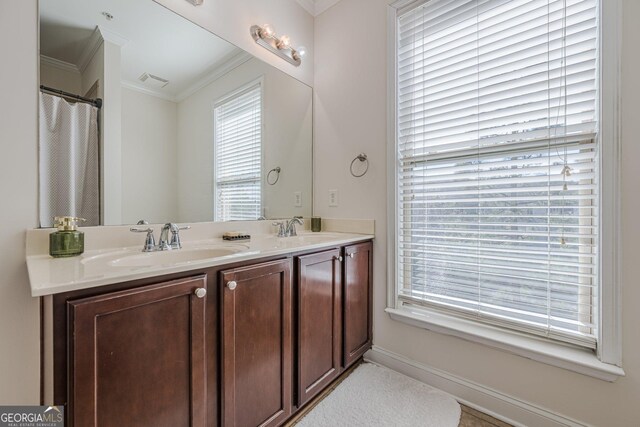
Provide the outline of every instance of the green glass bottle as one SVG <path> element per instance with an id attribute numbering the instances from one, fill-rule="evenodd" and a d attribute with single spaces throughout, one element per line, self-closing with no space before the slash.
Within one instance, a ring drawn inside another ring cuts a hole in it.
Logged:
<path id="1" fill-rule="evenodd" d="M 64 216 L 62 217 L 55 217 L 55 224 L 58 230 L 50 234 L 50 245 L 49 252 L 51 256 L 56 258 L 61 257 L 70 257 L 79 255 L 84 252 L 84 233 L 77 230 L 77 222 L 85 219 L 73 217 Z"/>

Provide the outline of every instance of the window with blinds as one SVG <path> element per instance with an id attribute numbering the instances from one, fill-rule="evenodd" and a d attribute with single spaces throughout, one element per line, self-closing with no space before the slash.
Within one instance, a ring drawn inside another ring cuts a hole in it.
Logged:
<path id="1" fill-rule="evenodd" d="M 397 224 L 396 268 L 399 304 L 442 309 L 449 313 L 591 348 L 596 346 L 598 315 L 598 74 L 598 0 L 430 0 L 400 10 L 397 20 L 396 70 Z"/>
<path id="2" fill-rule="evenodd" d="M 254 220 L 261 216 L 262 203 L 261 198 L 262 138 L 262 91 L 260 82 L 216 104 L 214 112 L 215 131 L 214 135 L 215 155 L 214 211 L 216 221 L 243 220 Z"/>

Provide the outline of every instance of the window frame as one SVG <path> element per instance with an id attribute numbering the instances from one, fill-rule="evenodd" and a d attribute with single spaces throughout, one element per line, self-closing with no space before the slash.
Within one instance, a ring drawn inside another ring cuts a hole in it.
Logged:
<path id="1" fill-rule="evenodd" d="M 212 221 L 216 221 L 217 197 L 217 183 L 215 166 L 217 161 L 216 122 L 216 109 L 221 105 L 243 94 L 254 86 L 258 85 L 260 89 L 260 154 L 261 158 L 259 179 L 260 183 L 260 215 L 264 215 L 264 201 L 265 185 L 262 177 L 264 170 L 265 124 L 264 97 L 265 93 L 264 82 L 264 75 L 260 77 L 240 86 L 237 88 L 214 100 L 212 104 L 212 115 L 213 137 L 212 145 L 213 151 L 212 160 L 213 164 L 212 189 L 212 206 L 213 210 Z"/>
<path id="2" fill-rule="evenodd" d="M 599 219 L 599 309 L 597 348 L 595 352 L 567 344 L 553 341 L 466 319 L 425 307 L 403 307 L 399 301 L 399 283 L 397 279 L 397 256 L 398 246 L 396 232 L 398 228 L 397 208 L 399 201 L 397 192 L 398 176 L 398 165 L 396 145 L 397 129 L 397 62 L 397 17 L 406 11 L 432 0 L 400 0 L 388 5 L 387 29 L 387 70 L 388 74 L 387 89 L 388 142 L 387 147 L 387 272 L 388 290 L 386 311 L 392 319 L 437 332 L 460 337 L 468 340 L 504 350 L 544 363 L 608 381 L 625 375 L 622 366 L 621 319 L 621 282 L 620 201 L 620 59 L 622 11 L 621 0 L 599 0 L 599 39 L 600 44 L 599 69 L 599 121 L 600 155 L 598 175 L 600 184 L 599 199 L 600 212 Z"/>

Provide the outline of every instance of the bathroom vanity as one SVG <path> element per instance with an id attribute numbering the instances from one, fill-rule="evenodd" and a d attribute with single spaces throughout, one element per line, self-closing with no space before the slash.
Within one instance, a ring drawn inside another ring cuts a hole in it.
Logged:
<path id="1" fill-rule="evenodd" d="M 27 230 L 27 259 L 32 295 L 42 300 L 42 404 L 65 405 L 66 426 L 274 426 L 283 424 L 351 366 L 371 347 L 371 288 L 373 221 L 362 229 L 352 219 L 325 232 L 276 237 L 270 220 L 312 216 L 313 88 L 151 0 L 88 2 L 80 0 L 40 1 L 40 116 L 39 207 L 41 227 L 51 227 L 51 216 L 69 215 L 86 218 L 84 255 L 55 260 L 48 256 L 48 230 Z M 190 223 L 179 250 L 180 239 L 167 244 L 166 226 L 157 252 L 142 252 L 156 247 L 151 234 L 168 221 Z M 87 114 L 91 128 L 79 141 L 73 140 L 80 125 L 73 118 L 77 109 Z M 249 242 L 224 242 L 221 234 L 239 229 L 252 235 Z M 55 140 L 75 149 L 49 150 Z"/>
<path id="2" fill-rule="evenodd" d="M 372 303 L 372 235 L 345 233 L 304 233 L 297 237 L 258 236 L 249 243 L 224 243 L 220 238 L 185 244 L 183 257 L 206 250 L 241 248 L 232 254 L 213 258 L 161 263 L 157 266 L 122 267 L 140 258 L 140 250 L 105 249 L 90 251 L 75 260 L 54 260 L 36 254 L 28 259 L 33 288 L 44 269 L 68 268 L 76 266 L 75 280 L 45 286 L 33 292 L 43 293 L 66 289 L 45 298 L 45 321 L 44 330 L 51 329 L 52 359 L 51 385 L 52 403 L 66 406 L 67 426 L 114 426 L 131 425 L 176 426 L 276 426 L 284 423 L 363 355 L 371 347 Z M 97 262 L 105 262 L 104 270 L 120 270 L 114 276 L 88 285 L 98 271 L 80 268 Z M 147 277 L 125 280 L 142 274 Z"/>

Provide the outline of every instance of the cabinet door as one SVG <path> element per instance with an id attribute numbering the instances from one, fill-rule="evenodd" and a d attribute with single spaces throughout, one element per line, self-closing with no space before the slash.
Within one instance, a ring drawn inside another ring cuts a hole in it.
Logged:
<path id="1" fill-rule="evenodd" d="M 301 406 L 314 396 L 339 375 L 341 367 L 341 266 L 339 248 L 319 253 L 298 257 L 297 322 L 298 353 L 297 360 L 298 387 L 297 392 L 297 405 Z"/>
<path id="2" fill-rule="evenodd" d="M 372 339 L 372 242 L 363 243 L 345 247 L 344 278 L 343 332 L 344 342 L 343 365 L 347 367 L 357 360 L 371 347 Z"/>
<path id="3" fill-rule="evenodd" d="M 223 391 L 222 420 L 224 427 L 277 426 L 290 416 L 292 408 L 292 296 L 290 260 L 280 260 L 222 272 L 223 295 L 222 300 L 222 384 Z"/>
<path id="4" fill-rule="evenodd" d="M 71 424 L 79 427 L 94 426 L 106 427 L 111 426 L 206 426 L 205 311 L 206 276 L 179 280 L 96 296 L 68 302 L 70 334 L 70 364 L 72 371 L 69 387 L 69 407 Z"/>

